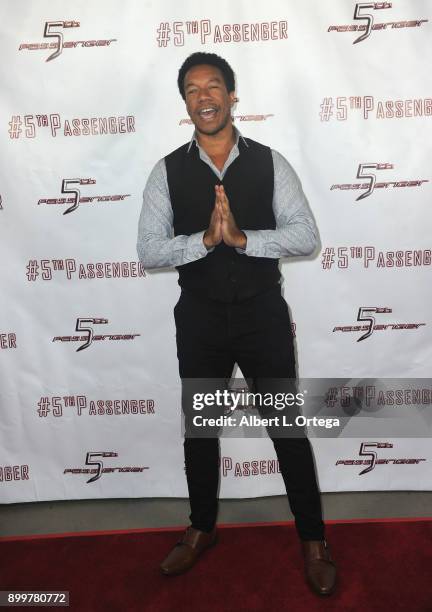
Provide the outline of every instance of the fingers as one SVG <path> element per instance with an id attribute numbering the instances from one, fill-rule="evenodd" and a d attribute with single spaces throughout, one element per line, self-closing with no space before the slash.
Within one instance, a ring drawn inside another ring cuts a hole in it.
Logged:
<path id="1" fill-rule="evenodd" d="M 219 207 L 216 207 L 215 210 L 215 223 L 221 223 L 223 218 L 222 213 L 222 212 Z"/>
<path id="2" fill-rule="evenodd" d="M 215 185 L 216 201 L 215 205 L 225 219 L 229 215 L 230 211 L 229 202 L 224 189 L 223 185 Z"/>
<path id="3" fill-rule="evenodd" d="M 216 195 L 215 202 L 215 209 L 213 210 L 217 211 L 218 215 L 222 217 L 223 210 L 221 194 L 218 185 L 215 185 L 215 191 Z"/>
<path id="4" fill-rule="evenodd" d="M 217 201 L 215 206 L 217 211 L 218 211 L 220 218 L 223 220 L 228 218 L 230 213 L 226 206 L 221 201 Z"/>
<path id="5" fill-rule="evenodd" d="M 216 203 L 211 215 L 211 218 L 210 223 L 213 225 L 220 223 L 222 220 L 222 218 L 220 210 L 218 204 Z"/>
<path id="6" fill-rule="evenodd" d="M 218 199 L 223 202 L 229 205 L 228 199 L 225 192 L 224 187 L 223 185 L 215 185 L 216 199 Z"/>
<path id="7" fill-rule="evenodd" d="M 226 200 L 227 203 L 228 201 L 228 199 L 223 185 L 215 185 L 216 198 L 218 198 L 222 200 Z"/>

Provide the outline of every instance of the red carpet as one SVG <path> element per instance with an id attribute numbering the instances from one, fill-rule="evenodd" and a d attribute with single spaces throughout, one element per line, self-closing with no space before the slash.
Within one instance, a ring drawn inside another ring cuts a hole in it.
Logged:
<path id="1" fill-rule="evenodd" d="M 126 532 L 65 537 L 38 537 L 0 540 L 0 590 L 70 590 L 70 610 L 81 612 L 168 612 L 245 611 L 270 612 L 282 610 L 315 612 L 328 610 L 373 612 L 377 611 L 432 612 L 432 520 L 413 520 L 397 522 L 354 522 L 327 524 L 327 536 L 340 571 L 340 580 L 337 592 L 329 598 L 320 598 L 309 592 L 303 580 L 299 544 L 292 524 L 220 528 L 218 545 L 206 553 L 192 571 L 182 576 L 166 577 L 159 574 L 158 564 L 176 541 L 180 532 L 170 530 Z"/>

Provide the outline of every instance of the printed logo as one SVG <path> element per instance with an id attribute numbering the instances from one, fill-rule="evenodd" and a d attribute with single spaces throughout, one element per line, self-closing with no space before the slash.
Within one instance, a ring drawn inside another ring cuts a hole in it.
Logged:
<path id="1" fill-rule="evenodd" d="M 325 403 L 328 408 L 333 408 L 335 407 L 343 409 L 348 408 L 351 414 L 352 408 L 367 410 L 369 412 L 376 412 L 387 406 L 430 406 L 432 403 L 432 386 L 427 386 L 428 379 L 423 383 L 425 379 L 421 379 L 422 383 L 420 386 L 413 386 L 407 380 L 407 386 L 390 388 L 374 384 L 360 384 L 352 385 L 344 384 L 340 386 L 331 386 L 325 395 Z"/>
<path id="2" fill-rule="evenodd" d="M 29 464 L 20 464 L 22 465 L 17 465 L 9 466 L 11 465 L 4 466 L 0 466 L 0 483 L 17 481 L 20 480 L 29 480 Z"/>
<path id="3" fill-rule="evenodd" d="M 415 268 L 421 266 L 431 266 L 432 262 L 432 249 L 411 249 L 391 251 L 382 251 L 374 246 L 328 246 L 323 249 L 321 264 L 323 270 L 328 270 L 337 265 L 337 269 L 349 269 L 353 260 L 356 260 L 359 265 L 366 269 L 381 268 Z"/>
<path id="4" fill-rule="evenodd" d="M 391 170 L 394 169 L 394 165 L 390 163 L 372 163 L 360 163 L 357 170 L 356 178 L 361 179 L 367 179 L 366 183 L 357 183 L 333 184 L 329 190 L 366 190 L 358 196 L 355 201 L 359 201 L 373 194 L 375 189 L 388 189 L 408 187 L 419 187 L 430 180 L 424 179 L 395 181 L 377 182 L 375 172 L 371 171 Z"/>
<path id="5" fill-rule="evenodd" d="M 234 115 L 232 120 L 247 121 L 256 121 L 254 122 L 266 121 L 269 117 L 274 117 L 273 113 L 268 114 L 264 114 L 246 115 Z M 184 118 L 179 121 L 179 125 L 192 125 L 193 123 L 190 118 Z"/>
<path id="6" fill-rule="evenodd" d="M 116 341 L 121 340 L 133 340 L 142 334 L 109 334 L 95 335 L 92 325 L 108 324 L 108 319 L 102 318 L 89 318 L 79 317 L 76 321 L 75 331 L 85 332 L 86 335 L 82 336 L 55 336 L 52 341 L 71 342 L 85 342 L 81 346 L 76 349 L 76 353 L 90 347 L 94 340 L 95 341 L 108 340 L 112 340 Z"/>
<path id="7" fill-rule="evenodd" d="M 63 213 L 63 215 L 69 214 L 77 209 L 81 203 L 95 203 L 106 202 L 123 201 L 126 197 L 130 197 L 131 194 L 107 195 L 82 196 L 79 187 L 96 184 L 96 180 L 91 178 L 71 178 L 71 179 L 62 179 L 61 192 L 63 194 L 72 194 L 72 197 L 66 198 L 45 198 L 39 199 L 38 204 L 58 205 L 71 204 Z"/>
<path id="8" fill-rule="evenodd" d="M 374 314 L 392 313 L 392 309 L 387 307 L 368 307 L 362 306 L 359 309 L 356 321 L 367 323 L 367 325 L 359 325 L 337 326 L 333 328 L 333 332 L 341 331 L 342 332 L 354 332 L 363 331 L 365 332 L 361 337 L 357 339 L 357 343 L 370 337 L 374 331 L 397 330 L 408 330 L 417 329 L 422 326 L 426 326 L 426 323 L 395 323 L 377 324 Z"/>
<path id="9" fill-rule="evenodd" d="M 95 136 L 111 134 L 122 134 L 135 132 L 135 117 L 131 115 L 123 116 L 97 117 L 86 117 L 80 118 L 64 119 L 57 113 L 20 116 L 22 115 L 12 115 L 11 120 L 8 122 L 9 128 L 8 132 L 11 139 L 19 139 L 22 135 L 26 138 L 32 139 L 41 135 L 41 131 L 49 132 L 45 128 L 49 128 L 50 136 L 56 138 L 59 133 L 64 136 Z"/>
<path id="10" fill-rule="evenodd" d="M 355 3 L 353 19 L 357 22 L 364 22 L 353 25 L 332 25 L 328 27 L 328 32 L 364 32 L 354 40 L 353 45 L 364 41 L 371 35 L 372 31 L 382 31 L 387 29 L 418 28 L 425 23 L 429 21 L 428 19 L 394 21 L 374 23 L 375 14 L 369 11 L 379 11 L 393 8 L 393 3 L 387 2 L 375 2 L 371 3 Z"/>
<path id="11" fill-rule="evenodd" d="M 12 332 L 8 332 L 10 333 L 0 333 L 0 350 L 7 349 L 15 349 L 17 348 L 16 339 L 16 333 Z"/>
<path id="12" fill-rule="evenodd" d="M 367 459 L 340 459 L 336 461 L 336 466 L 341 465 L 349 466 L 356 465 L 367 465 L 358 475 L 363 475 L 369 473 L 378 465 L 417 465 L 421 462 L 426 461 L 426 458 L 378 458 L 378 455 L 375 449 L 388 449 L 393 448 L 393 444 L 386 442 L 362 442 L 360 445 L 359 456 L 364 457 L 370 457 Z"/>
<path id="13" fill-rule="evenodd" d="M 221 471 L 223 477 L 231 476 L 238 477 L 248 477 L 273 474 L 280 473 L 280 467 L 277 459 L 251 459 L 253 460 L 239 462 L 233 461 L 232 457 L 228 456 L 223 456 L 221 459 Z"/>
<path id="14" fill-rule="evenodd" d="M 193 45 L 198 38 L 202 45 L 208 44 L 231 43 L 242 43 L 281 40 L 288 38 L 288 21 L 259 22 L 255 23 L 215 24 L 209 19 L 205 20 L 161 22 L 156 31 L 157 35 L 156 40 L 158 47 L 168 47 L 170 42 L 175 46 L 184 46 L 186 36 L 194 37 Z"/>
<path id="15" fill-rule="evenodd" d="M 52 417 L 64 417 L 68 418 L 71 413 L 75 413 L 80 417 L 84 415 L 91 416 L 104 416 L 144 415 L 155 414 L 155 401 L 151 399 L 90 399 L 85 395 L 72 395 L 70 396 L 42 396 L 37 403 L 38 407 L 36 411 L 40 418 L 46 418 L 50 413 Z"/>
<path id="16" fill-rule="evenodd" d="M 104 464 L 102 460 L 97 458 L 107 458 L 118 457 L 118 453 L 114 452 L 87 452 L 85 461 L 85 465 L 90 466 L 94 466 L 96 467 L 84 468 L 66 468 L 63 473 L 65 474 L 69 473 L 74 474 L 96 474 L 86 481 L 86 484 L 92 483 L 101 478 L 103 474 L 113 473 L 117 472 L 122 473 L 140 473 L 150 468 L 146 466 L 138 466 L 132 467 L 128 466 L 116 467 L 104 467 Z"/>
<path id="17" fill-rule="evenodd" d="M 67 21 L 60 20 L 56 21 L 47 21 L 44 26 L 43 37 L 47 39 L 54 39 L 55 42 L 35 43 L 21 43 L 19 46 L 19 51 L 24 50 L 54 50 L 44 61 L 48 62 L 57 58 L 61 55 L 64 49 L 72 48 L 107 47 L 113 42 L 117 41 L 117 39 L 98 39 L 70 41 L 64 41 L 64 35 L 65 31 L 80 27 L 80 22 L 75 20 Z"/>
<path id="18" fill-rule="evenodd" d="M 377 100 L 373 95 L 357 96 L 337 96 L 336 98 L 325 96 L 321 102 L 319 115 L 322 122 L 327 122 L 331 120 L 345 121 L 355 115 L 357 119 L 362 118 L 366 120 L 373 118 L 382 120 L 385 119 L 393 119 L 432 116 L 432 98 L 418 98 Z"/>
<path id="19" fill-rule="evenodd" d="M 146 274 L 141 262 L 130 262 L 126 261 L 120 262 L 91 262 L 81 263 L 73 258 L 62 259 L 40 260 L 30 259 L 26 267 L 26 277 L 29 282 L 33 282 L 37 280 L 49 281 L 54 279 L 58 272 L 68 280 L 74 279 L 83 280 L 87 280 L 111 278 L 132 278 L 145 277 Z"/>

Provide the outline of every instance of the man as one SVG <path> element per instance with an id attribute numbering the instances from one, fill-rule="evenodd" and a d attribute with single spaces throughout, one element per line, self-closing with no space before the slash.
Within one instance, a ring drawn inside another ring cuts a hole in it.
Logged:
<path id="1" fill-rule="evenodd" d="M 219 481 L 219 441 L 217 435 L 202 437 L 191 434 L 190 393 L 190 382 L 229 379 L 236 362 L 247 380 L 253 380 L 256 390 L 268 390 L 270 381 L 295 379 L 295 356 L 289 311 L 280 291 L 279 257 L 310 254 L 316 246 L 316 229 L 298 178 L 289 163 L 277 152 L 241 135 L 232 123 L 231 109 L 236 101 L 234 72 L 225 60 L 212 53 L 195 53 L 188 57 L 179 70 L 178 86 L 195 129 L 191 140 L 158 162 L 152 171 L 145 188 L 139 225 L 137 251 L 145 268 L 176 266 L 182 294 L 174 309 L 179 370 L 183 385 L 182 406 L 186 421 L 186 433 L 184 443 L 185 465 L 191 508 L 191 525 L 161 565 L 162 572 L 167 575 L 179 574 L 191 568 L 202 553 L 216 542 L 217 493 Z M 327 595 L 334 591 L 336 570 L 325 541 L 319 494 L 310 444 L 307 437 L 280 437 L 269 434 L 273 442 L 302 545 L 307 582 L 316 594 Z"/>

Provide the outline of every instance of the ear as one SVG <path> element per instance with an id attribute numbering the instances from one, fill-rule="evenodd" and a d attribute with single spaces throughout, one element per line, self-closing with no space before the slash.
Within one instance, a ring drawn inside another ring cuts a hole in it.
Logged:
<path id="1" fill-rule="evenodd" d="M 229 93 L 229 94 L 231 105 L 232 107 L 237 101 L 238 103 L 238 99 L 236 95 L 235 91 L 233 91 Z"/>

